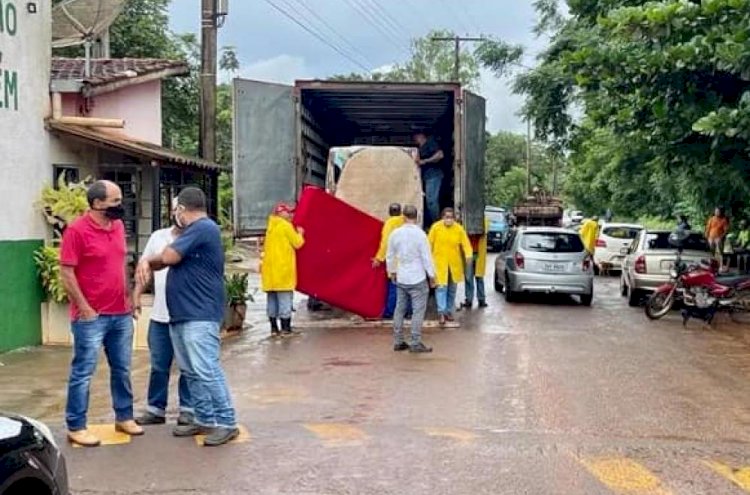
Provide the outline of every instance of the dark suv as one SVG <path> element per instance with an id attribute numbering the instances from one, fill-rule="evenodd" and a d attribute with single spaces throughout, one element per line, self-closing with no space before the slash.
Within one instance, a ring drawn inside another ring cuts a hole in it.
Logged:
<path id="1" fill-rule="evenodd" d="M 39 421 L 16 415 L 0 413 L 0 495 L 69 495 L 67 474 L 65 461 L 48 427 Z"/>

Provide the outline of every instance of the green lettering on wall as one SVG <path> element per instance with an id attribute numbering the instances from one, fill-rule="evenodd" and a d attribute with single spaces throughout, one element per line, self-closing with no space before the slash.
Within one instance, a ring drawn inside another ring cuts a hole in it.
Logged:
<path id="1" fill-rule="evenodd" d="M 7 3 L 5 10 L 6 27 L 9 35 L 15 36 L 17 29 L 17 15 L 15 5 L 12 3 Z"/>
<path id="2" fill-rule="evenodd" d="M 18 111 L 18 75 L 16 71 L 11 72 L 6 70 L 3 75 L 4 85 L 4 95 L 5 99 L 4 104 L 5 108 L 11 108 L 10 98 L 13 97 L 13 110 Z"/>
<path id="3" fill-rule="evenodd" d="M 17 29 L 17 13 L 15 5 L 11 2 L 8 2 L 3 5 L 3 0 L 0 0 L 0 33 L 7 32 L 10 36 L 15 36 Z"/>

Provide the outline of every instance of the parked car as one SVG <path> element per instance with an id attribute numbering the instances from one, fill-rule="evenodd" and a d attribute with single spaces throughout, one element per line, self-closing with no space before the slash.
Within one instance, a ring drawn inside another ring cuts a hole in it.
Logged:
<path id="1" fill-rule="evenodd" d="M 640 231 L 629 248 L 624 248 L 622 252 L 625 258 L 621 275 L 621 293 L 623 297 L 627 297 L 629 306 L 638 306 L 643 298 L 649 293 L 653 292 L 656 288 L 670 280 L 670 273 L 677 256 L 676 249 L 669 244 L 670 230 L 653 230 L 645 229 Z M 708 244 L 702 233 L 696 232 L 691 232 L 684 244 L 682 259 L 688 265 L 710 259 L 711 255 Z"/>
<path id="2" fill-rule="evenodd" d="M 68 481 L 65 461 L 49 428 L 41 422 L 22 416 L 0 413 L 0 495 L 68 495 Z"/>
<path id="3" fill-rule="evenodd" d="M 584 215 L 582 211 L 578 210 L 575 210 L 571 212 L 570 217 L 572 223 L 575 224 L 579 224 L 583 221 L 584 217 Z"/>
<path id="4" fill-rule="evenodd" d="M 509 229 L 508 214 L 505 208 L 487 206 L 485 210 L 485 215 L 489 222 L 489 227 L 487 235 L 488 239 L 488 250 L 493 251 L 499 250 L 503 243 Z"/>
<path id="5" fill-rule="evenodd" d="M 495 290 L 505 293 L 505 297 L 508 302 L 513 302 L 519 293 L 560 293 L 580 296 L 582 304 L 590 306 L 593 298 L 593 269 L 591 259 L 586 252 L 580 237 L 576 232 L 566 229 L 550 227 L 526 227 L 511 231 L 499 255 L 496 259 L 494 281 Z"/>
<path id="6" fill-rule="evenodd" d="M 596 242 L 594 257 L 595 269 L 597 271 L 612 269 L 617 270 L 621 270 L 624 259 L 623 248 L 628 248 L 632 245 L 633 241 L 643 229 L 641 225 L 621 223 L 603 223 L 600 228 L 600 232 Z"/>

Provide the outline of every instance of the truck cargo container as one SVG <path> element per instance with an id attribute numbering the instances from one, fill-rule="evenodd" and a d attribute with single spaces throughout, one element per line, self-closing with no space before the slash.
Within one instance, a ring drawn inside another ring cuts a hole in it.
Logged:
<path id="1" fill-rule="evenodd" d="M 436 138 L 445 155 L 442 166 L 444 174 L 441 207 L 454 206 L 469 233 L 481 233 L 483 229 L 484 205 L 485 100 L 453 83 L 399 83 L 320 81 L 298 81 L 292 86 L 242 79 L 234 79 L 233 173 L 235 234 L 239 237 L 258 235 L 264 231 L 269 212 L 277 201 L 295 201 L 306 183 L 325 188 L 329 149 L 336 146 L 367 145 L 413 146 L 413 134 L 421 130 Z M 390 198 L 381 198 L 386 209 Z"/>

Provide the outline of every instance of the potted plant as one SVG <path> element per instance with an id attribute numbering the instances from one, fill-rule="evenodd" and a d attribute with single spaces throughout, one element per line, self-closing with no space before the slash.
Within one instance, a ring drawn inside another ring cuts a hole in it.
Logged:
<path id="1" fill-rule="evenodd" d="M 248 293 L 248 273 L 234 273 L 225 276 L 226 309 L 224 321 L 224 328 L 227 330 L 242 330 L 246 315 L 247 307 L 247 301 L 254 301 L 252 295 Z"/>
<path id="2" fill-rule="evenodd" d="M 34 260 L 46 297 L 41 309 L 42 315 L 42 340 L 44 344 L 71 344 L 71 336 L 69 328 L 68 299 L 62 283 L 59 260 L 59 238 L 66 225 L 84 213 L 88 207 L 86 195 L 87 190 L 86 181 L 66 183 L 62 175 L 57 182 L 57 188 L 47 184 L 42 190 L 37 206 L 55 233 L 51 242 L 40 248 L 34 254 Z"/>

